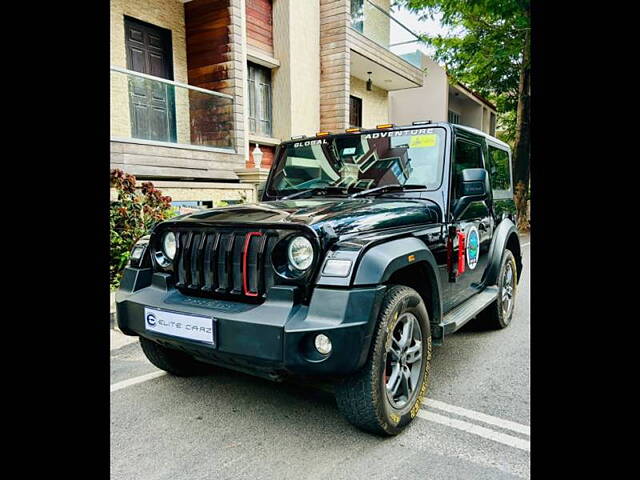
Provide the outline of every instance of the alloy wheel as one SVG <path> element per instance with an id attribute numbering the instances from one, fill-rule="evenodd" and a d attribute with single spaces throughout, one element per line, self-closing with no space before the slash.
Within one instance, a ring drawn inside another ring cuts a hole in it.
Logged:
<path id="1" fill-rule="evenodd" d="M 393 407 L 400 409 L 406 406 L 413 397 L 418 385 L 423 363 L 422 354 L 423 343 L 421 327 L 416 316 L 408 312 L 401 315 L 396 324 L 392 333 L 391 347 L 386 351 L 385 370 L 385 389 L 388 399 Z"/>
<path id="2" fill-rule="evenodd" d="M 508 322 L 513 308 L 514 282 L 514 273 L 511 263 L 507 263 L 503 276 L 501 287 L 501 299 L 503 318 Z"/>

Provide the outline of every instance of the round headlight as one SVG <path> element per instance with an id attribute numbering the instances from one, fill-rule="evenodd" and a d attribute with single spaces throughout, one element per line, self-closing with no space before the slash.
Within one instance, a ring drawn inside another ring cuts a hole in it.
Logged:
<path id="1" fill-rule="evenodd" d="M 311 243 L 307 238 L 300 236 L 296 237 L 290 242 L 288 250 L 288 256 L 291 266 L 298 270 L 307 270 L 312 264 L 314 255 Z"/>
<path id="2" fill-rule="evenodd" d="M 162 242 L 162 248 L 163 252 L 170 260 L 174 259 L 176 251 L 176 240 L 174 232 L 168 232 L 164 234 Z"/>

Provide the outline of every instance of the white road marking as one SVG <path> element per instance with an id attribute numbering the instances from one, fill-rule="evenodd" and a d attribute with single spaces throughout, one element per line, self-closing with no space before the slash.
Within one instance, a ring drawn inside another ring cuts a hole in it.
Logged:
<path id="1" fill-rule="evenodd" d="M 464 421 L 451 418 L 433 412 L 420 409 L 417 415 L 421 418 L 450 427 L 458 429 L 499 443 L 526 451 L 530 451 L 530 441 L 499 432 Z"/>
<path id="2" fill-rule="evenodd" d="M 426 406 L 431 407 L 461 416 L 509 430 L 531 436 L 530 435 L 530 426 L 525 425 L 496 417 L 479 412 L 448 404 L 434 399 L 425 398 L 424 403 Z"/>
<path id="3" fill-rule="evenodd" d="M 432 411 L 420 409 L 417 416 L 424 419 L 473 434 L 509 446 L 530 452 L 530 442 L 526 440 L 471 423 L 441 415 Z M 446 411 L 511 430 L 530 435 L 530 427 L 505 420 L 495 417 L 430 399 L 425 399 L 426 405 L 435 408 Z M 168 373 L 160 370 L 154 372 L 115 383 L 110 386 L 110 393 L 166 375 Z"/>
<path id="4" fill-rule="evenodd" d="M 159 370 L 148 374 L 136 377 L 113 384 L 110 387 L 110 392 L 112 393 L 119 390 L 127 387 L 145 382 L 152 379 L 157 378 L 166 374 L 167 372 Z"/>

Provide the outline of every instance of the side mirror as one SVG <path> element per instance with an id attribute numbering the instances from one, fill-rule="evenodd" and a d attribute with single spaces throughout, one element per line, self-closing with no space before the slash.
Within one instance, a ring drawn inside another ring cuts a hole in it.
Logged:
<path id="1" fill-rule="evenodd" d="M 488 194 L 490 190 L 489 176 L 487 170 L 483 168 L 470 168 L 462 170 L 459 176 L 458 193 L 459 197 L 454 206 L 453 212 L 454 218 L 458 218 L 473 201 L 482 201 L 488 198 Z"/>

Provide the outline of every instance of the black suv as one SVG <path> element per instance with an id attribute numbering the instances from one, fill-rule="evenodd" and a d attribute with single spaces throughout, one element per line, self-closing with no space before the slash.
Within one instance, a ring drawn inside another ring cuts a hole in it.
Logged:
<path id="1" fill-rule="evenodd" d="M 446 123 L 416 122 L 408 127 L 383 126 L 370 130 L 349 129 L 345 134 L 320 134 L 312 138 L 295 138 L 279 145 L 260 203 L 194 212 L 159 224 L 134 249 L 116 298 L 119 329 L 126 334 L 139 336 L 143 351 L 154 365 L 175 375 L 202 374 L 205 362 L 277 380 L 290 376 L 321 376 L 334 382 L 338 407 L 350 422 L 362 429 L 384 435 L 396 435 L 416 416 L 427 389 L 432 348 L 471 319 L 492 328 L 507 328 L 512 316 L 517 284 L 522 269 L 520 244 L 515 225 L 509 145 L 474 129 Z"/>

